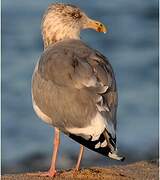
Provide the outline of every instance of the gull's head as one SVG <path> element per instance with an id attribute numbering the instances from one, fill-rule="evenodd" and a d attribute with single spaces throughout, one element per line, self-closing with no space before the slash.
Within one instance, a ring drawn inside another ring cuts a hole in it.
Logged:
<path id="1" fill-rule="evenodd" d="M 45 46 L 46 47 L 51 44 L 61 40 L 68 39 L 80 39 L 80 31 L 83 29 L 93 29 L 97 31 L 98 32 L 102 32 L 106 33 L 107 32 L 107 28 L 100 22 L 89 18 L 86 14 L 77 7 L 69 4 L 56 3 L 50 5 L 44 15 L 42 22 L 42 33 Z"/>

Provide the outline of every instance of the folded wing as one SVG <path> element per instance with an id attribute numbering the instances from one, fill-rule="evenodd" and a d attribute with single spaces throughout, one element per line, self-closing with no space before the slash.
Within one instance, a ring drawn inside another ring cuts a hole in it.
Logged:
<path id="1" fill-rule="evenodd" d="M 114 159 L 123 160 L 123 158 L 117 155 L 116 142 L 116 120 L 117 98 L 116 82 L 112 68 L 107 59 L 99 52 L 90 48 L 79 40 L 67 40 L 55 44 L 46 50 L 41 57 L 37 69 L 34 74 L 32 84 L 33 89 L 32 92 L 33 99 L 37 107 L 50 119 L 49 123 L 58 128 L 73 139 L 82 144 L 90 149 L 110 157 Z M 40 117 L 45 121 L 43 117 Z"/>

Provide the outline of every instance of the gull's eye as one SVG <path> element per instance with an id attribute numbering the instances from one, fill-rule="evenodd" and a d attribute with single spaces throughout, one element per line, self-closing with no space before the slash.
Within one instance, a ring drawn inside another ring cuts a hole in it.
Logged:
<path id="1" fill-rule="evenodd" d="M 80 16 L 77 14 L 73 15 L 77 18 Z"/>
<path id="2" fill-rule="evenodd" d="M 71 16 L 76 19 L 81 18 L 83 16 L 79 13 L 81 12 L 75 12 L 71 13 Z"/>

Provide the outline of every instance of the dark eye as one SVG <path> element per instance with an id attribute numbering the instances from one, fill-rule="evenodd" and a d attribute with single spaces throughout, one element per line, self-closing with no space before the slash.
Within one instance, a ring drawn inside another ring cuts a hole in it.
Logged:
<path id="1" fill-rule="evenodd" d="M 77 18 L 81 18 L 82 15 L 78 12 L 74 12 L 70 15 L 74 18 L 77 19 Z"/>
<path id="2" fill-rule="evenodd" d="M 74 16 L 78 18 L 79 16 L 79 14 L 75 14 Z"/>
<path id="3" fill-rule="evenodd" d="M 100 24 L 100 27 L 102 27 L 102 24 Z"/>

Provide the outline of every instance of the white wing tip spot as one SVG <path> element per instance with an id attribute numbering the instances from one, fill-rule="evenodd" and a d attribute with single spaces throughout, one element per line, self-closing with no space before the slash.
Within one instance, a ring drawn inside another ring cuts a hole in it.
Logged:
<path id="1" fill-rule="evenodd" d="M 95 145 L 95 149 L 98 149 L 100 146 L 100 142 L 99 142 Z"/>
<path id="2" fill-rule="evenodd" d="M 113 159 L 119 160 L 123 161 L 124 159 L 124 157 L 121 157 L 119 156 L 115 153 L 111 153 L 109 152 L 108 156 Z"/>
<path id="3" fill-rule="evenodd" d="M 96 135 L 98 136 L 92 136 L 92 137 L 91 141 L 95 141 L 99 139 L 100 135 Z"/>
<path id="4" fill-rule="evenodd" d="M 107 145 L 107 141 L 105 139 L 102 144 L 101 142 L 101 147 L 106 147 Z"/>

